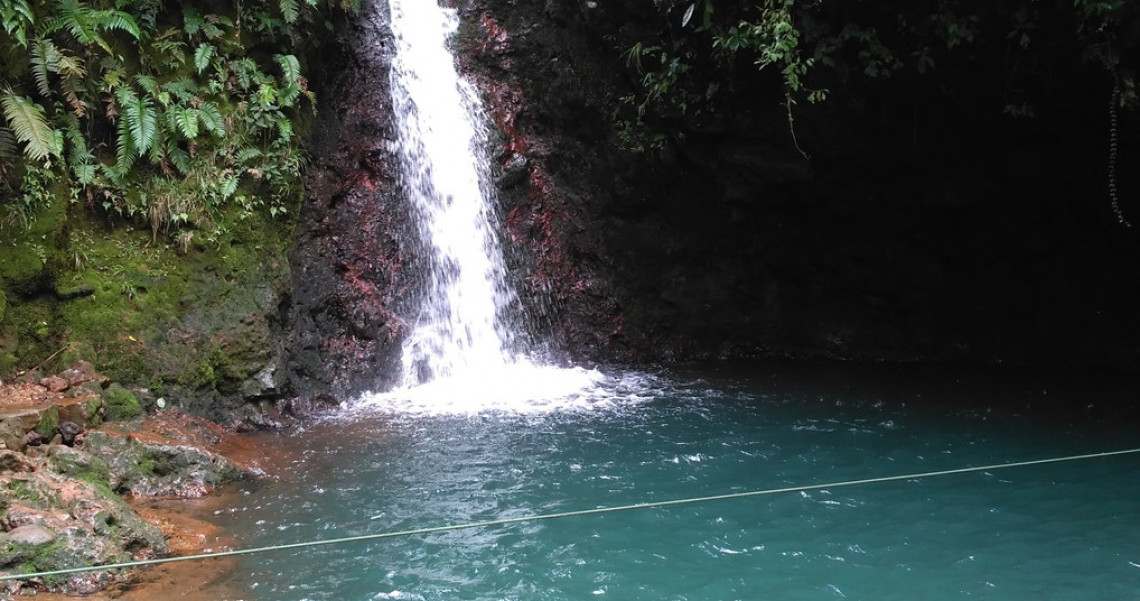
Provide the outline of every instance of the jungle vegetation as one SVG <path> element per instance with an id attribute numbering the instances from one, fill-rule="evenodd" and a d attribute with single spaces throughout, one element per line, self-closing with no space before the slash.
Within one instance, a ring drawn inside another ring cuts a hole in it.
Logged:
<path id="1" fill-rule="evenodd" d="M 197 230 L 208 234 L 220 210 L 276 215 L 288 213 L 300 197 L 299 175 L 305 162 L 301 131 L 317 106 L 298 57 L 314 43 L 331 10 L 353 10 L 355 0 L 244 0 L 232 3 L 165 0 L 0 0 L 0 221 L 25 225 L 47 205 L 58 202 L 83 203 L 93 212 L 150 226 L 153 239 L 166 234 L 184 246 Z"/>
<path id="2" fill-rule="evenodd" d="M 737 3 L 714 0 L 653 0 L 659 14 L 659 29 L 633 44 L 625 53 L 626 65 L 635 76 L 636 93 L 626 96 L 618 115 L 619 137 L 634 150 L 660 147 L 672 135 L 670 123 L 715 111 L 720 99 L 762 76 L 776 84 L 775 101 L 785 112 L 792 145 L 807 158 L 808 154 L 796 138 L 795 117 L 803 105 L 823 103 L 838 93 L 855 100 L 877 86 L 910 93 L 937 88 L 940 94 L 967 95 L 1012 120 L 1034 120 L 1040 105 L 1061 94 L 1083 94 L 1097 97 L 1108 117 L 1109 178 L 1114 178 L 1118 115 L 1137 106 L 1136 70 L 1140 62 L 1140 4 L 1125 0 L 998 0 L 983 2 L 948 0 L 887 1 L 759 0 Z M 1073 65 L 1093 76 L 1094 88 L 1072 77 Z M 1108 183 L 1117 220 L 1126 223 L 1117 203 L 1114 181 Z"/>

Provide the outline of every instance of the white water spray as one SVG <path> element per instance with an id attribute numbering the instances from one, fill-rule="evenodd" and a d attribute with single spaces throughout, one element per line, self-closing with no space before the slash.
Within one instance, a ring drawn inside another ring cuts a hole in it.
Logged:
<path id="1" fill-rule="evenodd" d="M 498 368 L 514 362 L 518 350 L 510 331 L 501 324 L 502 311 L 515 300 L 506 282 L 504 261 L 495 231 L 492 195 L 480 146 L 486 138 L 478 94 L 469 83 L 460 78 L 446 44 L 459 25 L 455 11 L 441 9 L 431 0 L 390 0 L 391 20 L 397 48 L 392 70 L 392 95 L 397 122 L 404 189 L 417 213 L 418 232 L 433 255 L 425 298 L 403 350 L 404 385 L 415 385 L 476 370 Z"/>
<path id="2" fill-rule="evenodd" d="M 569 397 L 602 377 L 594 371 L 537 366 L 505 315 L 518 299 L 507 282 L 505 263 L 496 227 L 495 199 L 484 151 L 487 135 L 483 109 L 476 88 L 459 76 L 447 42 L 459 27 L 456 11 L 437 6 L 434 0 L 388 0 L 396 49 L 391 72 L 393 107 L 397 125 L 403 188 L 414 208 L 420 236 L 431 257 L 424 299 L 403 348 L 403 385 L 393 392 L 362 398 L 363 405 L 406 403 L 451 407 L 463 412 Z"/>

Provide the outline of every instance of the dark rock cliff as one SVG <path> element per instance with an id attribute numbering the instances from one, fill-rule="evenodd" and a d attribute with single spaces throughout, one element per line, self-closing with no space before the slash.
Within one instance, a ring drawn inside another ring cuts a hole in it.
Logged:
<path id="1" fill-rule="evenodd" d="M 294 302 L 289 336 L 291 385 L 300 398 L 311 398 L 330 393 L 337 399 L 364 390 L 385 387 L 395 375 L 402 322 L 395 309 L 409 287 L 409 249 L 403 242 L 410 212 L 398 189 L 397 161 L 387 147 L 394 138 L 389 90 L 391 40 L 382 0 L 378 8 L 368 1 L 362 16 L 341 24 L 334 39 L 325 41 L 313 61 L 321 110 L 316 121 L 310 147 L 313 160 L 307 176 L 307 195 L 292 255 Z"/>
<path id="2" fill-rule="evenodd" d="M 797 135 L 812 158 L 803 158 L 793 146 L 779 88 L 762 78 L 743 81 L 702 117 L 675 116 L 662 151 L 638 155 L 619 151 L 618 98 L 634 89 L 622 52 L 664 24 L 649 2 L 516 2 L 508 0 L 471 0 L 460 5 L 468 27 L 459 45 L 468 71 L 483 84 L 502 138 L 499 163 L 504 172 L 525 161 L 530 178 L 503 184 L 509 237 L 520 252 L 526 295 L 541 299 L 558 342 L 578 358 L 647 360 L 763 356 L 822 357 L 862 360 L 938 360 L 1140 368 L 1137 278 L 1140 274 L 1137 233 L 1116 223 L 1106 189 L 1109 83 L 1073 49 L 1068 63 L 1051 65 L 1051 78 L 1068 86 L 1034 90 L 1039 107 L 1035 119 L 1013 120 L 982 93 L 1000 76 L 1000 64 L 950 66 L 935 85 L 906 78 L 836 92 L 828 103 L 797 108 Z M 1140 121 L 1125 111 L 1120 119 L 1120 166 L 1136 163 Z M 1140 213 L 1135 177 L 1120 169 L 1123 209 Z"/>
<path id="3" fill-rule="evenodd" d="M 636 88 L 621 53 L 662 26 L 650 2 L 462 0 L 456 5 L 463 21 L 455 45 L 463 71 L 482 88 L 493 131 L 491 147 L 512 276 L 540 339 L 550 340 L 556 356 L 576 361 L 633 362 L 768 356 L 886 361 L 936 360 L 1127 368 L 1140 367 L 1136 281 L 1140 273 L 1136 234 L 1114 222 L 1106 191 L 1107 97 L 1103 76 L 1077 63 L 1056 66 L 1073 84 L 1043 97 L 1036 119 L 1016 121 L 964 91 L 969 81 L 994 75 L 953 71 L 937 86 L 901 79 L 874 88 L 845 90 L 827 103 L 796 109 L 797 138 L 812 158 L 802 157 L 793 146 L 778 84 L 759 78 L 741 84 L 701 117 L 673 115 L 660 150 L 638 153 L 621 150 L 620 98 Z M 322 48 L 321 108 L 311 150 L 314 161 L 293 258 L 292 385 L 303 396 L 330 389 L 336 397 L 392 384 L 417 260 L 389 140 L 394 138 L 388 93 L 389 35 L 382 17 L 367 16 L 346 24 Z M 1121 127 L 1121 166 L 1137 160 L 1138 120 L 1125 113 Z M 1140 182 L 1121 168 L 1124 210 L 1140 212 L 1133 198 Z"/>

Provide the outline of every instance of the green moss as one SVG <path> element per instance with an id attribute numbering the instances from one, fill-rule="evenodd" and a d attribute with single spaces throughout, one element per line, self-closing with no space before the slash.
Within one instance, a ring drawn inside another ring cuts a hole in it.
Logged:
<path id="1" fill-rule="evenodd" d="M 9 350 L 13 356 L 12 369 L 19 367 L 27 368 L 41 363 L 62 346 L 62 334 L 54 330 L 57 321 L 53 312 L 53 306 L 49 301 L 38 299 L 33 301 L 9 305 L 6 322 L 0 334 L 0 338 L 9 338 L 14 343 Z"/>
<path id="2" fill-rule="evenodd" d="M 92 397 L 85 402 L 85 410 L 84 412 L 87 417 L 89 427 L 98 427 L 102 422 L 102 410 L 104 406 L 103 400 L 98 397 Z"/>
<path id="3" fill-rule="evenodd" d="M 109 421 L 119 421 L 131 419 L 142 414 L 142 408 L 140 403 L 136 396 L 131 391 L 119 386 L 113 386 L 106 391 L 104 398 L 107 408 L 105 417 Z"/>
<path id="4" fill-rule="evenodd" d="M 8 483 L 7 488 L 12 498 L 38 506 L 41 496 L 33 489 L 28 481 L 22 480 L 12 480 Z"/>
<path id="5" fill-rule="evenodd" d="M 36 432 L 45 439 L 49 439 L 53 437 L 58 429 L 59 423 L 59 413 L 58 408 L 53 406 L 41 414 L 40 419 L 35 428 Z"/>

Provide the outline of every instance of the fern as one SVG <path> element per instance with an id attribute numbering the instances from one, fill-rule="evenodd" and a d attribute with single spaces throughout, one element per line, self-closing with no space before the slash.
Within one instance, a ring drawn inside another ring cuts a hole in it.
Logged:
<path id="1" fill-rule="evenodd" d="M 287 118 L 282 118 L 277 121 L 277 128 L 278 128 L 281 140 L 288 142 L 293 138 L 293 131 L 292 122 Z"/>
<path id="2" fill-rule="evenodd" d="M 15 158 L 19 153 L 16 139 L 11 129 L 7 127 L 0 127 L 0 158 Z"/>
<path id="3" fill-rule="evenodd" d="M 236 156 L 236 161 L 240 164 L 247 164 L 254 159 L 263 157 L 262 151 L 258 148 L 253 146 L 247 146 L 249 147 L 244 147 L 239 150 Z"/>
<path id="4" fill-rule="evenodd" d="M 188 6 L 183 8 L 183 15 L 184 23 L 183 30 L 189 39 L 193 39 L 202 29 L 205 24 L 205 22 L 201 15 L 193 8 Z"/>
<path id="5" fill-rule="evenodd" d="M 122 118 L 121 125 L 125 125 L 128 136 L 138 156 L 147 153 L 155 141 L 157 130 L 156 111 L 152 100 L 147 96 L 140 97 L 131 89 L 125 86 L 118 89 L 117 96 Z M 120 127 L 120 138 L 122 138 L 122 127 Z"/>
<path id="6" fill-rule="evenodd" d="M 279 7 L 286 23 L 292 24 L 296 22 L 299 15 L 299 4 L 297 0 L 279 0 Z"/>
<path id="7" fill-rule="evenodd" d="M 223 181 L 219 192 L 223 199 L 228 199 L 236 192 L 239 182 L 239 178 L 235 176 L 229 176 Z"/>
<path id="8" fill-rule="evenodd" d="M 118 141 L 116 149 L 116 163 L 113 172 L 108 173 L 117 184 L 123 175 L 127 174 L 134 163 L 139 154 L 137 149 L 133 143 L 127 120 L 124 118 L 119 120 L 118 127 Z"/>
<path id="9" fill-rule="evenodd" d="M 198 115 L 204 128 L 208 131 L 218 136 L 222 136 L 227 135 L 225 121 L 216 105 L 210 103 L 206 103 L 198 107 Z"/>
<path id="10" fill-rule="evenodd" d="M 199 85 L 193 80 L 187 77 L 184 77 L 179 79 L 163 84 L 163 89 L 181 102 L 188 103 L 199 93 Z"/>
<path id="11" fill-rule="evenodd" d="M 273 57 L 281 67 L 284 75 L 284 82 L 295 85 L 301 80 L 301 67 L 299 61 L 295 55 L 282 55 L 280 54 Z"/>
<path id="12" fill-rule="evenodd" d="M 31 6 L 24 0 L 11 0 L 0 3 L 0 26 L 23 47 L 28 48 L 27 34 L 35 24 L 35 18 Z"/>
<path id="13" fill-rule="evenodd" d="M 28 98 L 16 94 L 9 88 L 0 97 L 0 108 L 13 134 L 17 140 L 24 143 L 24 152 L 28 159 L 35 161 L 49 162 L 51 157 L 60 155 L 61 141 L 49 125 L 43 108 Z"/>
<path id="14" fill-rule="evenodd" d="M 154 76 L 141 74 L 135 76 L 135 80 L 143 90 L 149 94 L 155 94 L 159 84 Z"/>
<path id="15" fill-rule="evenodd" d="M 182 173 L 185 174 L 189 173 L 191 170 L 190 156 L 188 152 L 177 145 L 171 144 L 167 149 L 167 156 L 172 165 Z"/>
<path id="16" fill-rule="evenodd" d="M 166 175 L 172 175 L 169 171 L 165 164 L 165 149 L 167 142 L 167 138 L 165 131 L 156 127 L 154 135 L 149 146 L 146 151 L 151 164 L 160 165 Z"/>
<path id="17" fill-rule="evenodd" d="M 198 137 L 199 131 L 199 110 L 192 108 L 183 108 L 175 107 L 168 112 L 171 117 L 172 129 L 179 132 L 188 140 L 192 140 Z"/>
<path id="18" fill-rule="evenodd" d="M 209 44 L 201 44 L 196 50 L 194 54 L 194 62 L 197 73 L 201 74 L 209 65 L 214 52 L 214 47 Z"/>
<path id="19" fill-rule="evenodd" d="M 57 71 L 60 53 L 58 49 L 50 39 L 38 38 L 33 41 L 30 61 L 33 77 L 36 83 L 37 91 L 45 98 L 50 97 L 52 89 L 49 79 L 49 73 Z"/>
<path id="20" fill-rule="evenodd" d="M 138 24 L 130 14 L 122 11 L 114 10 L 102 10 L 95 13 L 98 20 L 96 24 L 100 29 L 109 30 L 117 30 L 127 33 L 137 40 L 142 38 L 142 32 Z"/>

